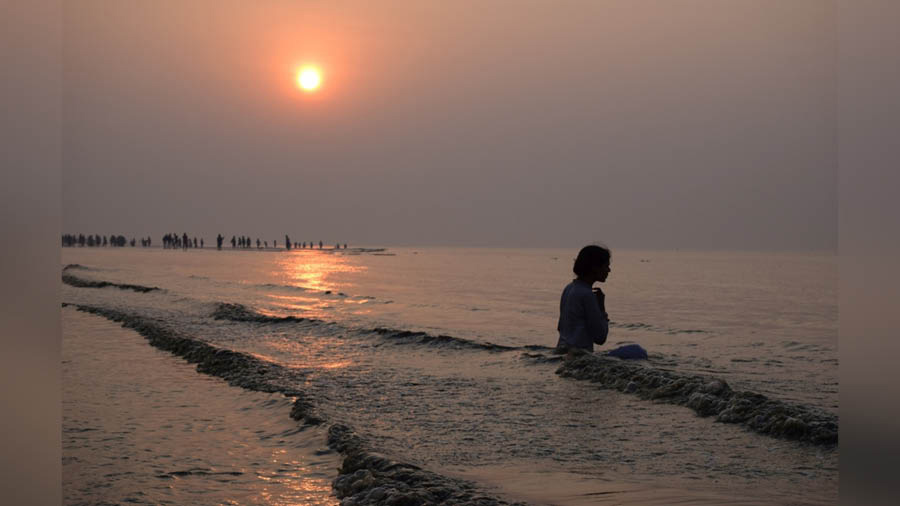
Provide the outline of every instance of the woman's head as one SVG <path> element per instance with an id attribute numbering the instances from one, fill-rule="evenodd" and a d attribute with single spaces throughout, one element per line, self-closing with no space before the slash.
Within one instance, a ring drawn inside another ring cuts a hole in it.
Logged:
<path id="1" fill-rule="evenodd" d="M 596 245 L 588 245 L 580 250 L 573 266 L 573 271 L 579 279 L 604 282 L 610 271 L 611 252 L 608 248 Z"/>

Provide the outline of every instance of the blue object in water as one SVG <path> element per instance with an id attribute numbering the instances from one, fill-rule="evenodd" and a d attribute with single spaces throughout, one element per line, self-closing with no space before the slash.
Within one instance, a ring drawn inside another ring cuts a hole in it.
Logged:
<path id="1" fill-rule="evenodd" d="M 637 344 L 627 344 L 611 350 L 606 353 L 609 356 L 617 357 L 623 359 L 647 359 L 648 357 L 646 350 Z"/>

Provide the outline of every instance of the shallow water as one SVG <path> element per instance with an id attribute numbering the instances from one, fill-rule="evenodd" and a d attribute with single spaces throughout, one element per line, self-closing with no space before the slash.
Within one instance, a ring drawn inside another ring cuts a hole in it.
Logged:
<path id="1" fill-rule="evenodd" d="M 417 335 L 395 338 L 373 330 L 380 327 L 444 334 L 479 343 L 553 346 L 559 292 L 570 277 L 572 252 L 549 250 L 399 249 L 385 255 L 312 252 L 118 250 L 63 249 L 63 262 L 86 266 L 68 271 L 82 278 L 161 287 L 159 291 L 140 293 L 114 288 L 63 288 L 63 301 L 125 310 L 160 322 L 212 345 L 247 353 L 300 371 L 305 379 L 292 387 L 307 393 L 327 420 L 349 424 L 370 444 L 394 457 L 447 475 L 471 478 L 505 497 L 558 504 L 667 502 L 664 498 L 713 504 L 728 498 L 739 503 L 836 503 L 838 450 L 776 439 L 699 417 L 684 407 L 656 403 L 555 375 L 558 364 L 525 360 L 522 348 L 494 351 L 452 340 L 423 343 Z M 651 366 L 680 372 L 709 374 L 726 379 L 733 387 L 837 413 L 836 306 L 834 257 L 792 254 L 614 252 L 611 279 L 604 288 L 613 324 L 609 342 L 638 342 L 651 352 Z M 221 302 L 240 303 L 262 314 L 299 316 L 322 320 L 261 323 L 212 318 Z M 527 473 L 546 473 L 548 485 L 536 488 Z"/>
<path id="2" fill-rule="evenodd" d="M 63 308 L 63 487 L 65 504 L 291 504 L 332 505 L 338 502 L 331 492 L 331 481 L 340 459 L 324 446 L 322 429 L 302 428 L 288 416 L 292 401 L 279 394 L 265 394 L 231 387 L 221 380 L 198 374 L 192 366 L 172 355 L 148 346 L 142 337 L 104 319 Z"/>

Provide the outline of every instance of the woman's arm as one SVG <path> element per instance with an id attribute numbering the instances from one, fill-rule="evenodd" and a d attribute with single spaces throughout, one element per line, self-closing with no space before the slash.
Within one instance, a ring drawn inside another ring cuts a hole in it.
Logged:
<path id="1" fill-rule="evenodd" d="M 586 329 L 595 344 L 605 344 L 608 334 L 608 318 L 605 312 L 601 310 L 601 306 L 596 293 L 592 293 L 590 297 L 585 298 L 584 303 L 585 307 Z"/>

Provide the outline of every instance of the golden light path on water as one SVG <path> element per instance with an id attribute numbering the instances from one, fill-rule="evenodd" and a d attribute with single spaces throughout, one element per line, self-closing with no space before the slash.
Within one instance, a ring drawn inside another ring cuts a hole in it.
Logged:
<path id="1" fill-rule="evenodd" d="M 280 363 L 289 367 L 308 370 L 311 368 L 315 369 L 328 370 L 345 368 L 355 364 L 352 359 L 336 359 L 330 351 L 333 347 L 341 345 L 339 340 L 324 338 L 317 339 L 315 345 L 303 344 L 289 334 L 284 334 L 280 336 L 272 336 L 271 348 L 278 356 L 269 354 L 252 352 L 248 354 L 264 362 Z"/>
<path id="2" fill-rule="evenodd" d="M 348 275 L 365 272 L 368 267 L 351 264 L 346 257 L 310 251 L 297 251 L 285 256 L 276 263 L 272 273 L 272 278 L 284 280 L 285 285 L 298 287 L 318 294 L 288 295 L 269 293 L 268 297 L 277 301 L 283 309 L 300 313 L 307 318 L 324 318 L 328 316 L 327 310 L 335 303 L 359 306 L 366 303 L 367 299 L 361 300 L 342 298 L 333 301 L 322 299 L 319 294 L 351 289 L 355 284 L 347 281 Z M 333 360 L 326 349 L 340 344 L 330 339 L 323 338 L 318 340 L 316 347 L 321 350 L 299 349 L 296 341 L 287 336 L 283 339 L 273 339 L 272 346 L 285 355 L 298 357 L 297 361 L 286 361 L 287 365 L 294 367 L 313 367 L 324 370 L 344 368 L 353 365 L 353 360 Z M 273 357 L 257 356 L 264 360 L 274 360 Z"/>
<path id="3" fill-rule="evenodd" d="M 338 286 L 334 278 L 341 275 L 364 272 L 368 268 L 364 266 L 350 264 L 345 257 L 334 255 L 310 254 L 306 252 L 299 252 L 287 256 L 277 263 L 277 269 L 281 271 L 281 276 L 291 284 L 310 290 L 327 291 L 337 290 Z M 341 288 L 346 289 L 351 286 L 345 283 Z"/>
<path id="4" fill-rule="evenodd" d="M 328 497 L 331 493 L 330 487 L 324 487 L 320 484 L 313 483 L 309 480 L 304 479 L 304 473 L 309 473 L 310 469 L 303 462 L 287 457 L 287 450 L 281 449 L 274 452 L 271 462 L 276 468 L 295 469 L 296 471 L 287 474 L 290 480 L 278 479 L 281 477 L 259 475 L 260 480 L 264 482 L 273 481 L 277 483 L 276 487 L 277 492 L 271 493 L 265 485 L 259 495 L 266 504 L 281 506 L 295 506 L 301 504 L 306 504 L 310 497 L 323 496 Z M 285 485 L 290 492 L 285 492 Z M 232 504 L 241 504 L 237 501 Z"/>
<path id="5" fill-rule="evenodd" d="M 268 298 L 277 301 L 281 309 L 291 312 L 300 313 L 307 317 L 317 318 L 321 318 L 325 316 L 328 309 L 331 307 L 328 301 L 306 296 L 286 296 L 274 294 L 267 294 Z M 259 312 L 268 316 L 281 316 L 281 314 L 260 309 Z"/>

